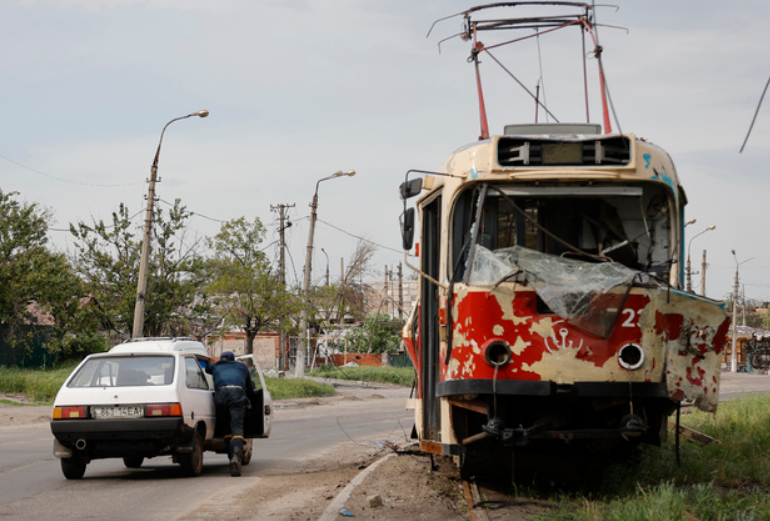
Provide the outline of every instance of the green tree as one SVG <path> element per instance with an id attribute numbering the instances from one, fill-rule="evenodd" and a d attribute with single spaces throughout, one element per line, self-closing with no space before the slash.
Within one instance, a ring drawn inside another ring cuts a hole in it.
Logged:
<path id="1" fill-rule="evenodd" d="M 165 212 L 160 209 L 156 210 L 153 226 L 153 240 L 148 268 L 148 287 L 145 311 L 144 334 L 148 336 L 191 334 L 191 324 L 201 310 L 192 306 L 205 282 L 204 261 L 197 252 L 198 242 L 187 243 L 185 235 L 190 214 L 176 199 L 174 206 Z M 120 204 L 118 211 L 112 213 L 112 225 L 107 225 L 101 219 L 90 225 L 81 222 L 69 228 L 77 241 L 75 263 L 76 269 L 86 282 L 89 293 L 95 299 L 100 320 L 108 328 L 121 334 L 129 335 L 132 331 L 141 245 L 141 229 L 136 234 L 127 206 Z"/>
<path id="2" fill-rule="evenodd" d="M 50 213 L 36 204 L 22 203 L 16 200 L 17 192 L 4 193 L 0 190 L 0 323 L 4 342 L 12 346 L 29 346 L 32 340 L 32 332 L 36 326 L 44 325 L 48 328 L 55 343 L 66 334 L 73 338 L 80 334 L 89 334 L 96 330 L 81 302 L 86 293 L 82 282 L 72 271 L 64 255 L 48 251 L 46 235 Z"/>
<path id="3" fill-rule="evenodd" d="M 368 316 L 360 328 L 352 330 L 347 336 L 348 344 L 348 351 L 352 352 L 367 353 L 377 353 L 398 351 L 401 341 L 401 330 L 403 325 L 403 321 L 394 321 L 386 314 L 382 313 Z"/>
<path id="4" fill-rule="evenodd" d="M 210 260 L 210 282 L 206 289 L 228 325 L 242 328 L 246 334 L 246 353 L 253 353 L 253 343 L 257 333 L 266 328 L 278 328 L 286 330 L 290 327 L 289 318 L 300 310 L 301 302 L 287 291 L 272 268 L 269 261 L 259 247 L 264 239 L 265 229 L 258 217 L 251 223 L 242 217 L 223 224 L 219 233 L 208 243 L 215 253 L 214 258 Z"/>

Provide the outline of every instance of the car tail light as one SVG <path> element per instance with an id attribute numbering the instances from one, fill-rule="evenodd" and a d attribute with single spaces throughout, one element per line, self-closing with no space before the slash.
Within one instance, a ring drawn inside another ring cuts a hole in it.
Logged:
<path id="1" fill-rule="evenodd" d="M 85 406 L 67 406 L 63 407 L 54 407 L 52 417 L 52 419 L 78 419 L 87 418 L 87 412 Z"/>
<path id="2" fill-rule="evenodd" d="M 170 404 L 161 404 L 145 405 L 145 417 L 152 417 L 183 416 L 182 411 L 181 404 L 177 403 Z"/>

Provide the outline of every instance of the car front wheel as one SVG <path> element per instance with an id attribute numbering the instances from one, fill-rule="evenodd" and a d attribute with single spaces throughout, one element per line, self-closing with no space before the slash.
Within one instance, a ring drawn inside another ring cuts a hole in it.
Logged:
<path id="1" fill-rule="evenodd" d="M 82 478 L 85 472 L 87 465 L 84 461 L 74 455 L 69 458 L 63 458 L 60 460 L 63 474 L 65 478 L 73 480 L 80 479 Z"/>
<path id="2" fill-rule="evenodd" d="M 192 476 L 197 476 L 201 474 L 203 463 L 203 450 L 204 440 L 202 432 L 198 430 L 196 431 L 194 444 L 191 452 L 187 453 L 180 453 L 178 456 L 178 460 L 185 474 Z"/>

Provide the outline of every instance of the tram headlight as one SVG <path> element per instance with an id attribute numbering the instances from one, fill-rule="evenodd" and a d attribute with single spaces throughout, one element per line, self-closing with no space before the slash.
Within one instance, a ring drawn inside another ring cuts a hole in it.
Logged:
<path id="1" fill-rule="evenodd" d="M 492 339 L 484 345 L 483 349 L 486 362 L 493 367 L 501 368 L 511 362 L 512 358 L 512 352 L 510 346 L 506 341 L 499 339 Z"/>
<path id="2" fill-rule="evenodd" d="M 622 368 L 629 370 L 636 370 L 643 366 L 645 360 L 644 351 L 638 344 L 632 343 L 628 343 L 621 348 L 618 353 L 618 361 Z"/>

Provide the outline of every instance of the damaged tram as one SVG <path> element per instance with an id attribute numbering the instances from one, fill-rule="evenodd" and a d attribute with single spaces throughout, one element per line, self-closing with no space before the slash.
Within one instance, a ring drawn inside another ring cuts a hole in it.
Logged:
<path id="1" fill-rule="evenodd" d="M 704 411 L 715 411 L 718 401 L 721 356 L 729 321 L 721 303 L 683 291 L 683 247 L 685 194 L 671 159 L 664 150 L 631 134 L 602 134 L 600 124 L 552 124 L 508 125 L 503 135 L 487 136 L 454 152 L 437 173 L 410 171 L 400 190 L 404 203 L 402 230 L 405 250 L 411 250 L 417 235 L 419 297 L 402 334 L 418 375 L 411 406 L 415 409 L 415 433 L 424 452 L 460 456 L 463 463 L 511 467 L 513 454 L 551 454 L 566 446 L 594 456 L 622 452 L 640 442 L 660 445 L 667 433 L 667 419 L 685 399 Z M 415 208 L 407 208 L 407 199 L 418 196 Z"/>

